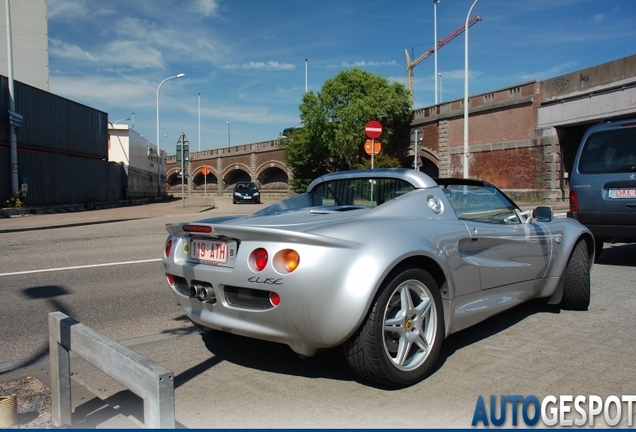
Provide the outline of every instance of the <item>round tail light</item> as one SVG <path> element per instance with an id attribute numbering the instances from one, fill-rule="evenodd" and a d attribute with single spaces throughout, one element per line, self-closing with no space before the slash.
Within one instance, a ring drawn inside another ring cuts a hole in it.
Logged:
<path id="1" fill-rule="evenodd" d="M 267 251 L 263 248 L 258 248 L 253 251 L 250 255 L 250 263 L 256 271 L 262 271 L 267 264 L 268 260 L 268 255 Z"/>
<path id="2" fill-rule="evenodd" d="M 275 292 L 270 292 L 269 296 L 269 300 L 272 306 L 277 306 L 280 304 L 281 300 L 280 295 Z"/>
<path id="3" fill-rule="evenodd" d="M 291 273 L 296 270 L 298 266 L 300 261 L 300 257 L 297 251 L 290 249 L 285 249 L 278 252 L 275 256 L 273 261 L 275 270 L 280 273 L 285 274 Z"/>

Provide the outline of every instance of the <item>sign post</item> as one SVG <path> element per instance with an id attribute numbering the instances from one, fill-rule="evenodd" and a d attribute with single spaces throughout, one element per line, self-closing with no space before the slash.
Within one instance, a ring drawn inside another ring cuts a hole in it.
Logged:
<path id="1" fill-rule="evenodd" d="M 375 139 L 379 137 L 382 133 L 382 125 L 377 121 L 373 120 L 368 122 L 365 126 L 365 132 L 368 138 L 371 138 L 371 169 L 374 169 L 374 154 L 379 152 L 381 148 L 379 141 L 377 148 L 376 146 Z M 365 151 L 367 146 L 365 142 Z M 369 153 L 368 149 L 366 153 Z"/>
<path id="2" fill-rule="evenodd" d="M 413 166 L 415 170 L 419 170 L 418 161 L 418 143 L 421 143 L 423 139 L 423 133 L 421 129 L 420 128 L 416 128 L 412 131 L 410 139 L 414 146 L 414 161 Z M 419 138 L 418 136 L 419 133 Z"/>
<path id="3" fill-rule="evenodd" d="M 181 162 L 181 171 L 182 193 L 182 208 L 186 207 L 185 206 L 185 179 L 186 175 L 185 168 L 186 170 L 185 161 L 189 162 L 189 142 L 185 134 L 186 133 L 182 133 L 177 144 L 177 150 L 176 154 L 177 162 Z"/>
<path id="4" fill-rule="evenodd" d="M 209 166 L 204 166 L 201 171 L 204 176 L 204 200 L 207 199 L 207 175 L 210 174 L 211 170 Z"/>

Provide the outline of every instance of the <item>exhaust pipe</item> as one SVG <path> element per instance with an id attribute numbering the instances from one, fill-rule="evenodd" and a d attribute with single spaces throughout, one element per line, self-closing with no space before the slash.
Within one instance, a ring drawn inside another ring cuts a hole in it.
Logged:
<path id="1" fill-rule="evenodd" d="M 216 296 L 214 290 L 211 286 L 207 287 L 204 287 L 200 285 L 192 285 L 190 288 L 190 295 L 192 298 L 196 298 L 202 301 L 206 301 L 214 303 L 216 302 Z"/>
<path id="2" fill-rule="evenodd" d="M 210 286 L 211 287 L 203 287 L 201 290 L 201 294 L 200 296 L 201 300 L 206 301 L 213 303 L 217 302 L 216 301 L 216 297 L 214 289 Z"/>
<path id="3" fill-rule="evenodd" d="M 198 285 L 192 285 L 190 288 L 190 296 L 193 298 L 201 298 L 201 293 L 203 289 L 202 286 Z"/>

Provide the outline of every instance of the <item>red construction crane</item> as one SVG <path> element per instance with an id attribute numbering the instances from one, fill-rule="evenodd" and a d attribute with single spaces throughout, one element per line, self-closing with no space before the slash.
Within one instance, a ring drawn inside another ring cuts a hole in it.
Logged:
<path id="1" fill-rule="evenodd" d="M 414 87 L 413 70 L 415 66 L 435 52 L 435 47 L 432 47 L 427 51 L 416 59 L 411 61 L 407 50 L 405 48 L 407 77 L 407 86 L 411 96 L 411 103 L 414 104 Z M 443 39 L 438 41 L 437 45 L 437 49 L 442 47 L 459 35 L 465 31 L 465 25 L 463 25 Z M 474 24 L 482 19 L 478 13 L 468 22 L 468 27 L 470 27 Z"/>

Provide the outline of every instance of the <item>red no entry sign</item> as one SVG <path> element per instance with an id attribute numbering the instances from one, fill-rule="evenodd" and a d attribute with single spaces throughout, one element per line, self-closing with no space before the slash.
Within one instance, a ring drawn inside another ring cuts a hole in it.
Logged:
<path id="1" fill-rule="evenodd" d="M 368 137 L 372 139 L 378 138 L 382 133 L 382 125 L 377 121 L 373 120 L 368 122 L 365 126 L 365 132 L 367 136 Z"/>

